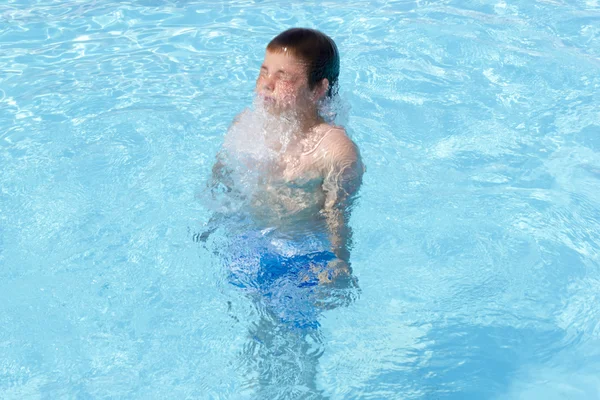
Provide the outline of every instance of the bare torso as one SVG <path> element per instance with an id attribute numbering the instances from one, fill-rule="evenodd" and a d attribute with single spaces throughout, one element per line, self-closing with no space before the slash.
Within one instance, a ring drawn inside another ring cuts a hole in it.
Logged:
<path id="1" fill-rule="evenodd" d="M 347 222 L 347 210 L 361 184 L 364 168 L 357 148 L 343 128 L 321 122 L 304 131 L 295 131 L 281 124 L 281 119 L 273 119 L 273 123 L 263 115 L 248 111 L 240 114 L 226 135 L 222 150 L 213 168 L 213 186 L 224 188 L 230 200 L 224 200 L 233 210 L 244 211 L 256 229 L 275 228 L 288 237 L 301 237 L 302 233 L 327 233 L 331 249 L 340 260 L 347 261 L 349 256 L 347 244 L 350 232 Z"/>
<path id="2" fill-rule="evenodd" d="M 314 220 L 320 218 L 320 213 L 326 205 L 327 199 L 327 185 L 328 175 L 335 171 L 338 163 L 347 164 L 348 168 L 362 168 L 354 145 L 343 129 L 323 123 L 318 125 L 299 138 L 290 142 L 275 161 L 255 192 L 251 202 L 253 214 L 267 220 L 277 220 L 279 226 L 286 221 L 296 223 L 300 220 Z M 339 155 L 346 155 L 346 159 L 339 159 L 335 159 Z M 363 173 L 361 169 L 357 174 Z"/>

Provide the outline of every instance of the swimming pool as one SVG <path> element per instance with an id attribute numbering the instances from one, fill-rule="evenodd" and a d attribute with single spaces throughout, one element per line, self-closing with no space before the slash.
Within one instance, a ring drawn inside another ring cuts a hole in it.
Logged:
<path id="1" fill-rule="evenodd" d="M 0 399 L 125 398 L 536 399 L 600 399 L 600 3 L 595 0 L 298 2 L 254 1 L 55 1 L 9 0 L 0 10 Z M 268 39 L 292 25 L 320 28 L 336 40 L 341 54 L 340 94 L 350 108 L 345 123 L 361 151 L 368 169 L 352 219 L 355 240 L 351 260 L 358 287 L 349 292 L 347 305 L 315 311 L 318 327 L 293 329 L 264 319 L 245 291 L 232 284 L 220 256 L 192 239 L 209 219 L 209 212 L 198 198 L 230 120 L 251 101 L 254 82 Z"/>

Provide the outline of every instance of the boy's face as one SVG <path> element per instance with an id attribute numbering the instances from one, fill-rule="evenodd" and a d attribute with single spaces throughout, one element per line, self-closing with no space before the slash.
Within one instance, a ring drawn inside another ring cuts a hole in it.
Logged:
<path id="1" fill-rule="evenodd" d="M 256 91 L 260 99 L 268 110 L 274 112 L 280 112 L 290 110 L 296 110 L 300 111 L 305 108 L 315 104 L 318 99 L 315 95 L 315 91 L 311 91 L 308 86 L 306 66 L 302 61 L 285 51 L 277 52 L 273 52 L 266 50 L 265 57 L 259 75 L 256 82 Z"/>

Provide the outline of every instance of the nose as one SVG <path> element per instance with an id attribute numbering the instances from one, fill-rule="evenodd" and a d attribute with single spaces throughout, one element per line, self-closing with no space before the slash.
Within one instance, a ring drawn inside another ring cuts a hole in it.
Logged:
<path id="1" fill-rule="evenodd" d="M 267 75 L 263 77 L 261 86 L 263 90 L 265 90 L 271 92 L 274 90 L 275 86 L 275 80 L 273 76 L 271 75 Z"/>

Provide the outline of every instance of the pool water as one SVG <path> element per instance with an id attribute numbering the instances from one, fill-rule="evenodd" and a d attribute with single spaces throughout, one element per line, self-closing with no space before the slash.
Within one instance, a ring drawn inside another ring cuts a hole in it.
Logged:
<path id="1" fill-rule="evenodd" d="M 7 0 L 0 5 L 0 399 L 293 399 L 600 399 L 600 3 L 596 0 L 438 0 L 350 2 L 142 0 L 127 1 Z M 290 26 L 317 27 L 336 39 L 341 55 L 340 95 L 349 109 L 343 122 L 359 147 L 368 170 L 351 221 L 355 233 L 352 254 L 353 284 L 344 288 L 311 286 L 304 292 L 276 299 L 235 284 L 218 243 L 229 239 L 219 232 L 207 242 L 194 240 L 210 219 L 211 211 L 201 199 L 216 154 L 233 117 L 252 102 L 252 90 L 267 41 Z M 296 321 L 294 312 L 310 316 L 310 324 L 293 324 L 277 315 Z"/>

